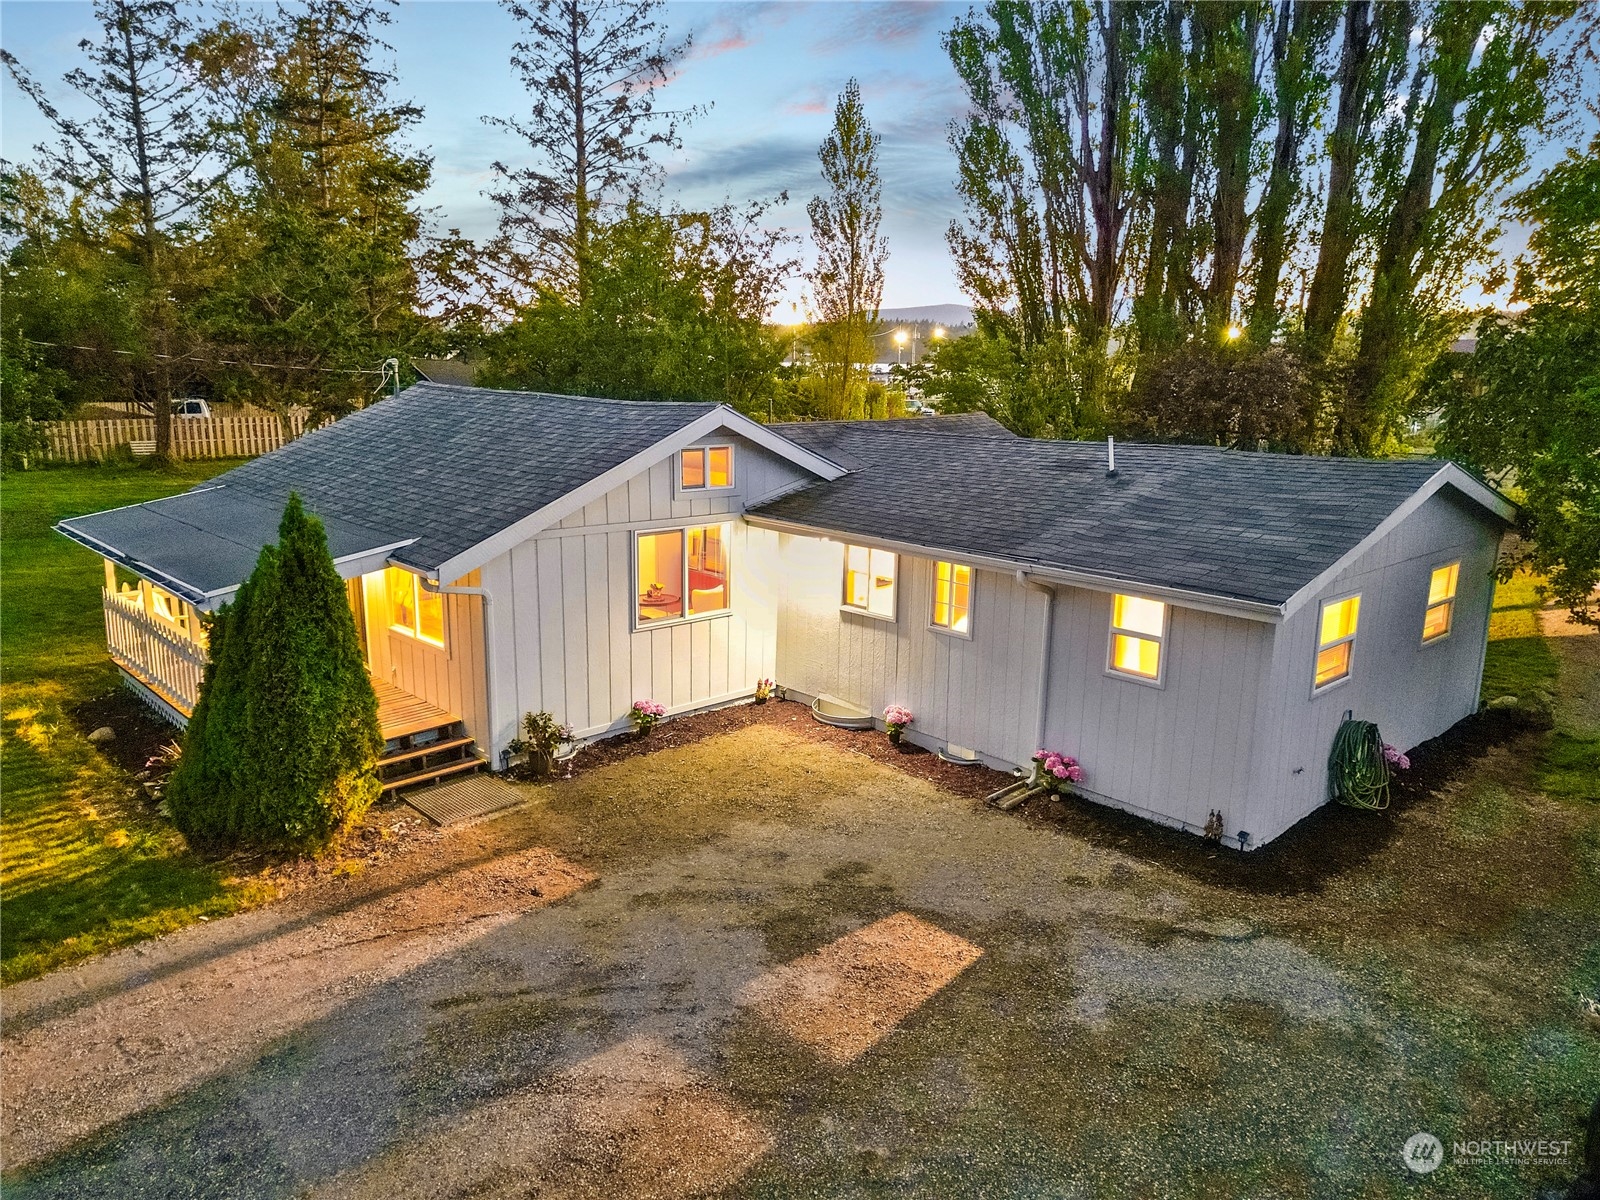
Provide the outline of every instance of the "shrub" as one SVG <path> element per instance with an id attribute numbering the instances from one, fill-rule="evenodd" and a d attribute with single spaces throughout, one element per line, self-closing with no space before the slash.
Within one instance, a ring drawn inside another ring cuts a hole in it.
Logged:
<path id="1" fill-rule="evenodd" d="M 322 524 L 292 494 L 280 525 L 278 544 L 264 547 L 249 579 L 212 624 L 209 662 L 185 739 L 183 755 L 168 787 L 168 805 L 179 828 L 195 841 L 317 848 L 362 816 L 381 791 L 375 768 L 382 746 L 376 699 L 366 670 L 344 584 L 332 562 Z"/>

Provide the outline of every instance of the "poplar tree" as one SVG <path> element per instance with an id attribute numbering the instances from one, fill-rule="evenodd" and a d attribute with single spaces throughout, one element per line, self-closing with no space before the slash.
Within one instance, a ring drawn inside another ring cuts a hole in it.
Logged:
<path id="1" fill-rule="evenodd" d="M 833 128 L 819 148 L 822 176 L 828 191 L 813 198 L 807 207 L 818 257 L 809 277 L 820 323 L 817 344 L 830 405 L 836 416 L 846 416 L 863 363 L 871 360 L 872 341 L 882 297 L 888 241 L 880 235 L 882 208 L 877 153 L 880 141 L 865 116 L 858 80 L 851 78 L 837 100 Z"/>

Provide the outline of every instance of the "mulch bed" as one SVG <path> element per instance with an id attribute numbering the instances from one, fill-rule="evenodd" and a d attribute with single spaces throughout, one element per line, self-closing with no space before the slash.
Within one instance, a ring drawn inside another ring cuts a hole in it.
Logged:
<path id="1" fill-rule="evenodd" d="M 1176 869 L 1195 879 L 1258 894 L 1292 895 L 1320 889 L 1325 881 L 1360 866 L 1383 848 L 1396 832 L 1396 815 L 1431 798 L 1473 766 L 1473 762 L 1492 747 L 1529 735 L 1529 721 L 1516 711 L 1483 711 L 1410 752 L 1411 768 L 1394 776 L 1390 809 L 1384 812 L 1367 812 L 1332 803 L 1322 806 L 1264 848 L 1244 853 L 1088 800 L 1035 798 L 1014 811 L 1020 817 L 1146 862 Z M 685 746 L 753 726 L 766 725 L 902 771 L 958 796 L 978 801 L 1012 781 L 1012 776 L 980 765 L 955 765 L 908 743 L 894 746 L 883 732 L 837 728 L 814 720 L 806 704 L 775 699 L 765 704 L 739 704 L 661 721 L 645 738 L 627 733 L 587 745 L 554 772 L 558 779 L 644 754 Z M 137 778 L 146 778 L 146 762 L 181 734 L 157 718 L 124 689 L 119 688 L 80 704 L 71 715 L 85 734 L 108 724 L 117 735 L 99 748 Z M 337 857 L 381 859 L 401 848 L 395 843 L 424 832 L 423 823 L 404 820 L 410 810 L 390 801 L 349 834 Z M 282 875 L 318 877 L 328 871 L 330 863 L 246 855 L 256 868 L 273 864 Z"/>
<path id="2" fill-rule="evenodd" d="M 1530 724 L 1520 713 L 1485 710 L 1462 721 L 1443 734 L 1409 751 L 1411 769 L 1392 775 L 1390 807 L 1377 813 L 1330 802 L 1320 807 L 1262 849 L 1245 852 L 1211 843 L 1193 834 L 1166 827 L 1125 812 L 1080 799 L 1061 801 L 1044 798 L 1031 800 L 1016 810 L 1026 818 L 1142 861 L 1175 869 L 1197 880 L 1256 894 L 1293 895 L 1319 890 L 1327 880 L 1357 868 L 1383 849 L 1397 832 L 1396 815 L 1427 802 L 1473 767 L 1473 763 L 1491 748 L 1528 735 Z"/>
<path id="3" fill-rule="evenodd" d="M 1013 781 L 1010 775 L 979 765 L 949 764 L 930 751 L 904 743 L 894 746 L 883 731 L 853 730 L 826 725 L 813 719 L 808 705 L 793 701 L 772 700 L 765 704 L 741 704 L 663 720 L 643 739 L 629 732 L 584 746 L 567 764 L 557 764 L 556 777 L 564 776 L 569 768 L 575 773 L 656 751 L 690 745 L 712 737 L 758 725 L 775 726 L 789 733 L 848 752 L 853 752 L 925 780 L 952 794 L 980 799 Z"/>
<path id="4" fill-rule="evenodd" d="M 110 741 L 98 743 L 101 752 L 131 774 L 137 776 L 146 769 L 146 763 L 170 744 L 182 741 L 182 732 L 156 716 L 123 687 L 117 688 L 83 702 L 71 711 L 71 718 L 85 736 L 102 727 L 110 727 L 115 735 Z"/>

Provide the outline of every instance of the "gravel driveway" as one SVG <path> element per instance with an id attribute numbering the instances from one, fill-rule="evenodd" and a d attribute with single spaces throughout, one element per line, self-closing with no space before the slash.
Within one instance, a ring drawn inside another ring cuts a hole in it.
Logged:
<path id="1" fill-rule="evenodd" d="M 1410 1188 L 1396 1150 L 1460 1083 L 1459 1037 L 1481 1015 L 1457 1008 L 1436 1024 L 1417 993 L 1474 938 L 1481 983 L 1532 1029 L 1550 985 L 1485 931 L 1444 913 L 1420 947 L 1381 921 L 1383 905 L 1416 908 L 1404 876 L 1433 845 L 1432 872 L 1458 869 L 1450 847 L 1404 832 L 1329 895 L 1253 896 L 956 796 L 865 757 L 761 725 L 535 789 L 530 807 L 441 840 L 438 850 L 276 907 L 204 926 L 6 991 L 4 1058 L 7 1197 L 662 1196 L 753 1194 L 1343 1195 Z M 1518 902 L 1541 919 L 1540 969 L 1556 979 L 1584 953 L 1582 929 L 1561 924 L 1568 902 L 1523 886 Z M 1489 1080 L 1461 1100 L 1475 1111 L 1557 1137 L 1554 1118 L 1524 1109 L 1523 1089 Z M 1345 887 L 1368 897 L 1373 934 L 1344 927 Z M 1524 852 L 1567 854 L 1564 828 L 1546 819 Z M 1412 956 L 1398 985 L 1383 963 L 1393 949 Z M 1458 1175 L 1433 1194 L 1471 1196 Z"/>

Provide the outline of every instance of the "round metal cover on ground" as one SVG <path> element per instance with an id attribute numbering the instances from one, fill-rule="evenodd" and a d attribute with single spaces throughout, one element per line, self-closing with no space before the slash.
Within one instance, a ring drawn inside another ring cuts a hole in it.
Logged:
<path id="1" fill-rule="evenodd" d="M 812 710 L 814 718 L 820 722 L 837 727 L 856 729 L 872 729 L 874 724 L 871 714 L 858 706 L 829 695 L 820 695 L 813 701 Z"/>

